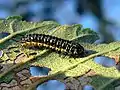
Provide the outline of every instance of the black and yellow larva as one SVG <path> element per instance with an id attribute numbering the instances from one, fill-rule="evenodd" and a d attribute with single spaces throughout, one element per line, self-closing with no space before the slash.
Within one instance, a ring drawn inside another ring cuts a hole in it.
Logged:
<path id="1" fill-rule="evenodd" d="M 55 52 L 61 53 L 65 55 L 69 55 L 71 57 L 75 58 L 79 58 L 84 57 L 85 53 L 85 50 L 84 49 L 79 43 L 67 40 L 62 39 L 54 36 L 42 34 L 29 34 L 27 35 L 26 35 L 21 38 L 22 46 L 27 47 L 44 47 L 52 50 L 53 51 L 57 51 Z"/>

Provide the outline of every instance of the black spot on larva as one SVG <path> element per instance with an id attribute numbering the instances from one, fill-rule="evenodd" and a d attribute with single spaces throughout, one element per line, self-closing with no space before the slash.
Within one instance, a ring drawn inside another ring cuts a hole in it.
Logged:
<path id="1" fill-rule="evenodd" d="M 69 55 L 71 57 L 75 58 L 84 57 L 85 55 L 85 51 L 84 49 L 79 43 L 67 40 L 62 39 L 54 36 L 42 34 L 27 34 L 29 35 L 24 35 L 26 36 L 22 37 L 21 42 L 23 46 L 28 47 L 34 46 L 35 47 L 43 47 L 48 48 L 54 51 L 65 54 L 65 55 Z"/>

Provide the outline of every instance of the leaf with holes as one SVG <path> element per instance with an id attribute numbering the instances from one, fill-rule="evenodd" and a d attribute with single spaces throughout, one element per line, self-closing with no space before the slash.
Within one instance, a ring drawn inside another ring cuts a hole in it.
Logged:
<path id="1" fill-rule="evenodd" d="M 98 39 L 98 34 L 93 31 L 89 29 L 83 29 L 80 24 L 70 25 L 60 25 L 57 23 L 52 21 L 36 22 L 29 22 L 23 21 L 22 22 L 21 17 L 17 16 L 15 17 L 10 17 L 5 20 L 1 20 L 0 23 L 1 26 L 0 33 L 4 32 L 9 33 L 11 34 L 7 36 L 0 39 L 0 51 L 1 49 L 3 54 L 2 54 L 0 58 L 0 88 L 3 88 L 3 85 L 6 85 L 5 88 L 10 88 L 9 83 L 11 86 L 11 83 L 15 82 L 19 83 L 18 88 L 26 89 L 30 90 L 31 89 L 35 88 L 38 84 L 41 84 L 49 80 L 53 79 L 57 79 L 66 83 L 67 86 L 69 82 L 77 80 L 79 84 L 77 88 L 81 87 L 87 84 L 89 84 L 98 90 L 106 88 L 112 83 L 116 80 L 120 78 L 120 74 L 118 70 L 114 67 L 112 67 L 108 68 L 94 62 L 94 58 L 98 56 L 104 56 L 112 58 L 115 56 L 119 56 L 120 54 L 120 42 L 115 42 L 108 44 L 100 44 L 98 45 L 94 44 L 90 44 L 94 42 Z M 48 49 L 29 49 L 21 46 L 20 40 L 23 35 L 30 34 L 30 33 L 47 34 L 68 40 L 74 40 L 79 43 L 85 48 L 86 52 L 86 56 L 83 58 L 78 58 L 74 59 L 67 56 L 63 57 L 63 55 L 58 54 L 54 52 L 52 52 Z M 44 67 L 49 68 L 50 70 L 48 76 L 41 77 L 37 77 L 34 81 L 31 77 L 29 70 L 31 66 Z M 117 61 L 116 64 L 119 62 L 119 58 Z M 21 78 L 20 80 L 17 78 Z M 67 83 L 66 81 L 67 78 Z M 23 84 L 28 84 L 26 85 Z M 75 84 L 71 85 L 72 86 Z M 76 88 L 75 86 L 74 89 Z"/>

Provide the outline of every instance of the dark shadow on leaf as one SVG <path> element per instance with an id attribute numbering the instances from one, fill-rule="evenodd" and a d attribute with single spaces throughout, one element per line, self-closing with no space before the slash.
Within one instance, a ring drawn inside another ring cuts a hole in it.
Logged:
<path id="1" fill-rule="evenodd" d="M 0 32 L 0 39 L 1 39 L 11 34 L 7 32 Z"/>
<path id="2" fill-rule="evenodd" d="M 93 54 L 98 53 L 96 51 L 90 50 L 85 50 L 85 55 L 86 53 L 85 57 L 86 57 Z"/>

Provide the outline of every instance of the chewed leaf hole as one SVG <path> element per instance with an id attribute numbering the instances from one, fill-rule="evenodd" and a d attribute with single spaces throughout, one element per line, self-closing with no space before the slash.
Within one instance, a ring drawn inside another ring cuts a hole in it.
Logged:
<path id="1" fill-rule="evenodd" d="M 65 90 L 65 84 L 57 80 L 49 80 L 49 81 L 37 86 L 37 89 L 35 90 Z"/>
<path id="2" fill-rule="evenodd" d="M 111 67 L 116 65 L 115 60 L 111 58 L 104 56 L 98 56 L 100 57 L 95 57 L 94 60 L 96 63 L 101 65 L 105 67 Z"/>
<path id="3" fill-rule="evenodd" d="M 33 66 L 30 67 L 30 72 L 32 76 L 43 76 L 48 75 L 48 74 L 50 70 L 49 68 L 45 67 Z"/>
<path id="4" fill-rule="evenodd" d="M 3 55 L 3 51 L 0 50 L 0 59 Z"/>
<path id="5" fill-rule="evenodd" d="M 10 33 L 5 32 L 1 32 L 0 35 L 0 39 L 1 39 L 9 35 Z"/>
<path id="6" fill-rule="evenodd" d="M 85 85 L 84 87 L 83 85 L 83 90 L 95 90 L 93 86 L 89 85 Z"/>

